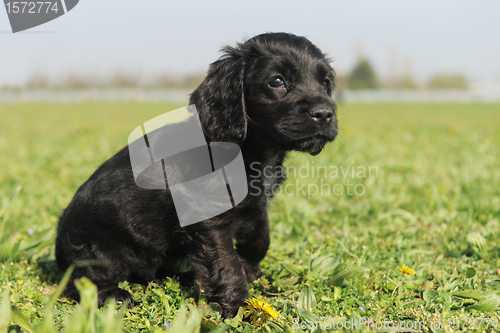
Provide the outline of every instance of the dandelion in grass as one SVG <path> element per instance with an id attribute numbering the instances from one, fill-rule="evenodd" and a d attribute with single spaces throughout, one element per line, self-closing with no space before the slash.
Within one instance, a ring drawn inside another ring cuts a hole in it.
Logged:
<path id="1" fill-rule="evenodd" d="M 266 324 L 270 319 L 276 320 L 278 316 L 278 312 L 274 309 L 272 305 L 269 304 L 264 301 L 261 301 L 255 298 L 253 298 L 245 301 L 247 305 L 244 308 L 244 316 L 249 317 L 251 325 L 257 325 L 262 326 Z"/>
<path id="2" fill-rule="evenodd" d="M 403 264 L 399 269 L 404 277 L 406 277 L 408 275 L 413 275 L 415 274 L 415 270 Z"/>

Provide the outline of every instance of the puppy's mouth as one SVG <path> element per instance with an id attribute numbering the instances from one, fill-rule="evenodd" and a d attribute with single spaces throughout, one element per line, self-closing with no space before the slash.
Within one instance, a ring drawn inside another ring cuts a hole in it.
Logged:
<path id="1" fill-rule="evenodd" d="M 336 130 L 335 132 L 326 134 L 320 133 L 314 135 L 297 141 L 298 147 L 295 149 L 302 152 L 306 152 L 314 156 L 318 155 L 323 149 L 326 144 L 334 140 L 336 136 Z"/>

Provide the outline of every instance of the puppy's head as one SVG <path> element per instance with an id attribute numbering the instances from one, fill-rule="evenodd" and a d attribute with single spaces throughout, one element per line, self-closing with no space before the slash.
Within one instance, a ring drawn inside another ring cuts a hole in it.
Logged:
<path id="1" fill-rule="evenodd" d="M 211 65 L 205 79 L 191 95 L 190 104 L 196 105 L 205 134 L 212 141 L 224 141 L 237 143 L 241 145 L 246 141 L 276 150 L 295 150 L 317 154 L 321 151 L 326 143 L 334 139 L 337 133 L 336 105 L 331 96 L 334 85 L 334 72 L 324 54 L 306 38 L 284 33 L 269 33 L 256 36 L 235 47 L 224 47 L 225 55 Z"/>

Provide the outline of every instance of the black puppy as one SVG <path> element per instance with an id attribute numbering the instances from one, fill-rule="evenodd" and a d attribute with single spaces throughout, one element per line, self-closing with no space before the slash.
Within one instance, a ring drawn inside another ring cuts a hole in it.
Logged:
<path id="1" fill-rule="evenodd" d="M 235 47 L 226 47 L 224 55 L 210 66 L 207 76 L 191 96 L 190 103 L 196 106 L 207 142 L 232 142 L 240 146 L 246 169 L 248 182 L 252 181 L 252 189 L 244 200 L 234 208 L 213 218 L 185 227 L 180 226 L 169 190 L 149 190 L 138 187 L 134 181 L 128 147 L 124 148 L 106 162 L 81 186 L 60 218 L 56 243 L 56 259 L 61 270 L 65 270 L 73 263 L 91 260 L 95 265 L 77 266 L 65 291 L 66 296 L 78 299 L 78 293 L 73 284 L 74 279 L 86 276 L 97 285 L 99 306 L 103 305 L 106 298 L 113 297 L 118 301 L 128 300 L 133 306 L 131 294 L 117 287 L 119 282 L 135 276 L 151 279 L 174 275 L 179 276 L 181 283 L 198 283 L 203 293 L 222 306 L 224 317 L 233 317 L 249 296 L 247 283 L 258 278 L 263 274 L 259 266 L 269 247 L 269 233 L 267 206 L 273 195 L 273 188 L 283 180 L 279 171 L 288 151 L 295 150 L 317 155 L 337 134 L 336 105 L 330 96 L 334 87 L 334 73 L 325 55 L 306 38 L 284 33 L 268 33 L 254 37 Z M 177 262 L 188 259 L 194 268 L 192 273 L 179 273 L 176 269 Z"/>

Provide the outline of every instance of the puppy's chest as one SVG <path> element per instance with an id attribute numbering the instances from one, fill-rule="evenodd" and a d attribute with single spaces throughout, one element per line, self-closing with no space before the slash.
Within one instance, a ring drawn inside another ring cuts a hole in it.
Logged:
<path id="1" fill-rule="evenodd" d="M 262 183 L 264 188 L 267 193 L 271 194 L 275 192 L 275 187 L 281 183 L 285 178 L 283 167 L 280 163 L 278 166 L 278 161 L 273 160 L 268 162 L 270 163 L 264 167 L 262 175 Z"/>
<path id="2" fill-rule="evenodd" d="M 259 197 L 260 204 L 267 205 L 274 195 L 278 187 L 286 178 L 286 177 L 282 163 L 283 159 L 281 156 L 271 156 L 260 162 L 254 162 L 251 166 L 252 171 L 250 174 L 250 181 L 249 194 Z"/>

